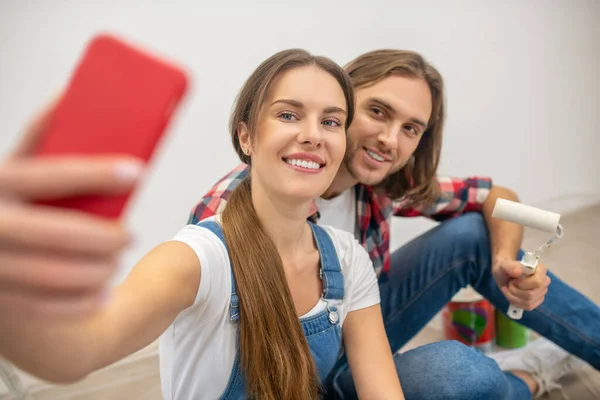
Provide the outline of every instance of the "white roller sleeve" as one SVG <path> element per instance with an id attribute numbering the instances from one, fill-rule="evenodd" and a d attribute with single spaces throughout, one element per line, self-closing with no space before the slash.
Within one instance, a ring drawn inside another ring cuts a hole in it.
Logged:
<path id="1" fill-rule="evenodd" d="M 556 233 L 560 220 L 561 216 L 557 213 L 546 211 L 533 207 L 504 199 L 497 199 L 495 206 L 492 213 L 492 217 L 516 223 L 525 226 L 547 232 Z"/>

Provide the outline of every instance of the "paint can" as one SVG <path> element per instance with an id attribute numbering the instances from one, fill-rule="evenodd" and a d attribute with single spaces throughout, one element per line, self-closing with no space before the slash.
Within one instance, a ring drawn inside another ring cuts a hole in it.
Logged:
<path id="1" fill-rule="evenodd" d="M 483 352 L 488 352 L 492 350 L 494 345 L 496 331 L 495 326 L 495 310 L 491 303 L 482 296 L 471 287 L 467 286 L 459 291 L 446 306 L 442 313 L 443 319 L 444 335 L 447 340 L 456 340 L 465 344 L 479 349 Z"/>
<path id="2" fill-rule="evenodd" d="M 496 344 L 501 347 L 509 349 L 520 348 L 525 346 L 531 341 L 531 331 L 527 328 L 503 314 L 498 310 L 496 310 Z"/>

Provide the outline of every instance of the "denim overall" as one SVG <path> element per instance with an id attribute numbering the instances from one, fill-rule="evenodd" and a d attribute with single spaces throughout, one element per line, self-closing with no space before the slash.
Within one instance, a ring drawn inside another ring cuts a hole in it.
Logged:
<path id="1" fill-rule="evenodd" d="M 341 303 L 344 297 L 344 279 L 333 243 L 327 233 L 321 227 L 309 222 L 320 254 L 321 265 L 320 276 L 323 282 L 323 288 L 322 299 L 328 303 L 327 309 L 313 316 L 300 320 L 314 360 L 316 364 L 320 381 L 324 382 L 338 359 L 342 349 L 340 319 L 336 304 Z M 246 398 L 245 382 L 240 363 L 239 346 L 232 370 L 226 389 L 220 399 L 225 400 L 237 400 Z M 236 292 L 235 278 L 232 270 L 232 285 L 230 309 L 230 322 L 239 323 L 239 301 Z M 197 224 L 197 225 L 208 229 L 216 235 L 227 247 L 222 227 L 214 221 L 204 221 Z"/>

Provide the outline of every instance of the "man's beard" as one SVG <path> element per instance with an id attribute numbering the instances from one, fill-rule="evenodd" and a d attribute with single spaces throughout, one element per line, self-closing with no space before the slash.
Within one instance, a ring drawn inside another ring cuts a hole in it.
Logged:
<path id="1" fill-rule="evenodd" d="M 345 155 L 343 160 L 343 164 L 348 172 L 352 178 L 362 184 L 370 186 L 375 186 L 383 182 L 388 177 L 401 170 L 408 164 L 409 160 L 401 165 L 394 166 L 393 171 L 389 170 L 381 177 L 373 180 L 370 174 L 363 174 L 362 179 L 360 173 L 354 167 L 353 162 L 352 162 L 356 155 L 363 147 L 357 146 L 352 146 L 350 151 L 347 151 Z"/>
<path id="2" fill-rule="evenodd" d="M 358 177 L 356 172 L 353 167 L 352 162 L 353 158 L 356 153 L 353 149 L 352 154 L 350 154 L 346 153 L 343 160 L 343 163 L 346 169 L 352 177 L 355 180 L 360 182 L 359 177 Z"/>
<path id="3" fill-rule="evenodd" d="M 365 175 L 364 173 L 362 177 L 359 172 L 354 168 L 353 161 L 357 153 L 361 148 L 354 148 L 350 153 L 347 152 L 344 158 L 343 162 L 346 169 L 353 179 L 362 184 L 370 186 L 375 186 L 383 181 L 387 175 L 385 175 L 381 178 L 375 179 L 371 179 L 370 173 Z"/>

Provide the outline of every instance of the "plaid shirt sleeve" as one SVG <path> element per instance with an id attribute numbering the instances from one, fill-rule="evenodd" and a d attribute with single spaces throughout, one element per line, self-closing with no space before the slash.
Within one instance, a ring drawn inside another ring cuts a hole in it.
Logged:
<path id="1" fill-rule="evenodd" d="M 202 220 L 217 214 L 221 213 L 225 206 L 229 197 L 235 188 L 245 179 L 248 174 L 248 168 L 246 164 L 241 164 L 231 171 L 215 184 L 196 206 L 192 210 L 188 219 L 188 224 L 195 224 Z"/>
<path id="2" fill-rule="evenodd" d="M 394 203 L 394 216 L 408 217 L 423 216 L 437 221 L 441 221 L 458 216 L 467 212 L 481 212 L 483 204 L 487 198 L 493 183 L 490 178 L 478 177 L 459 178 L 438 176 L 438 180 L 442 194 L 431 206 L 425 209 L 418 207 L 406 207 L 401 200 Z"/>

